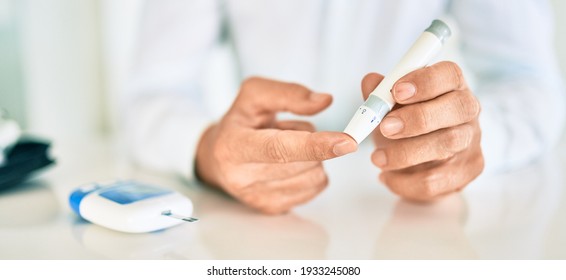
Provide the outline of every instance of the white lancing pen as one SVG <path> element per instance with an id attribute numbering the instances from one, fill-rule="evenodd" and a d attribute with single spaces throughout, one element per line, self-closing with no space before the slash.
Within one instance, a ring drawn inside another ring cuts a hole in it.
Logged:
<path id="1" fill-rule="evenodd" d="M 448 25 L 441 20 L 435 19 L 431 24 L 420 36 L 405 54 L 397 65 L 390 71 L 362 105 L 358 109 L 343 132 L 349 135 L 359 144 L 376 128 L 388 112 L 390 112 L 395 104 L 391 91 L 394 84 L 405 75 L 411 72 L 427 65 L 431 59 L 435 57 L 445 42 L 451 35 L 451 31 Z"/>

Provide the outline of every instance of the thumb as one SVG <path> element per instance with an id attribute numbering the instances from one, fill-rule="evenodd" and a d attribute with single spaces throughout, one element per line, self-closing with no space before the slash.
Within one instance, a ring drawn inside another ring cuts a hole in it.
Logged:
<path id="1" fill-rule="evenodd" d="M 376 73 L 368 73 L 362 80 L 361 87 L 362 91 L 363 99 L 366 100 L 371 92 L 379 85 L 384 78 L 384 76 L 380 74 Z"/>
<path id="2" fill-rule="evenodd" d="M 251 117 L 268 114 L 273 115 L 278 112 L 289 112 L 300 115 L 313 115 L 327 108 L 332 102 L 332 96 L 328 94 L 315 93 L 302 85 L 271 80 L 257 77 L 247 79 L 242 84 L 239 94 L 232 108 L 245 115 Z"/>

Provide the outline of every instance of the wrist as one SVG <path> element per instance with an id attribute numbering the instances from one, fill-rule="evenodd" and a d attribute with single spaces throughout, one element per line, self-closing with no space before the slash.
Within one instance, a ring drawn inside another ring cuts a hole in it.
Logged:
<path id="1" fill-rule="evenodd" d="M 214 166 L 215 166 L 213 156 L 213 145 L 216 133 L 217 133 L 217 124 L 213 124 L 206 129 L 202 135 L 198 143 L 196 155 L 194 160 L 195 162 L 193 171 L 196 179 L 210 186 L 219 187 L 219 184 L 216 179 L 216 174 Z"/>

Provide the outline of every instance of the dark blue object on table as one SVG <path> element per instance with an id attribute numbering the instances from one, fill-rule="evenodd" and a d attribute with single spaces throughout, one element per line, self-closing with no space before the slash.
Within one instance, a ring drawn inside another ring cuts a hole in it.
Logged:
<path id="1" fill-rule="evenodd" d="M 21 139 L 12 147 L 6 151 L 5 162 L 0 167 L 0 190 L 2 190 L 16 186 L 29 178 L 37 171 L 55 163 L 55 161 L 49 157 L 48 150 L 50 146 L 49 142 L 33 139 Z"/>

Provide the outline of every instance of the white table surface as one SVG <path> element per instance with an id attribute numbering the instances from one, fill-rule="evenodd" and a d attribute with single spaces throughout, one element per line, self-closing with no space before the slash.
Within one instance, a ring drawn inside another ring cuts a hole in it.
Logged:
<path id="1" fill-rule="evenodd" d="M 453 195 L 432 204 L 415 204 L 404 201 L 393 195 L 377 181 L 378 170 L 372 166 L 369 157 L 370 147 L 363 147 L 357 153 L 324 163 L 330 178 L 329 187 L 317 198 L 285 215 L 277 216 L 266 216 L 251 210 L 219 192 L 175 176 L 153 172 L 131 166 L 113 142 L 92 140 L 53 147 L 58 164 L 23 186 L 0 192 L 0 259 L 566 259 L 566 182 L 563 175 L 566 168 L 566 148 L 560 148 L 543 160 L 512 172 L 494 175 L 484 174 L 461 194 Z M 116 178 L 134 179 L 171 188 L 189 196 L 195 205 L 195 216 L 201 219 L 198 223 L 184 224 L 161 232 L 142 234 L 129 234 L 112 231 L 81 220 L 71 212 L 67 202 L 68 195 L 75 186 L 94 181 L 103 181 Z"/>

